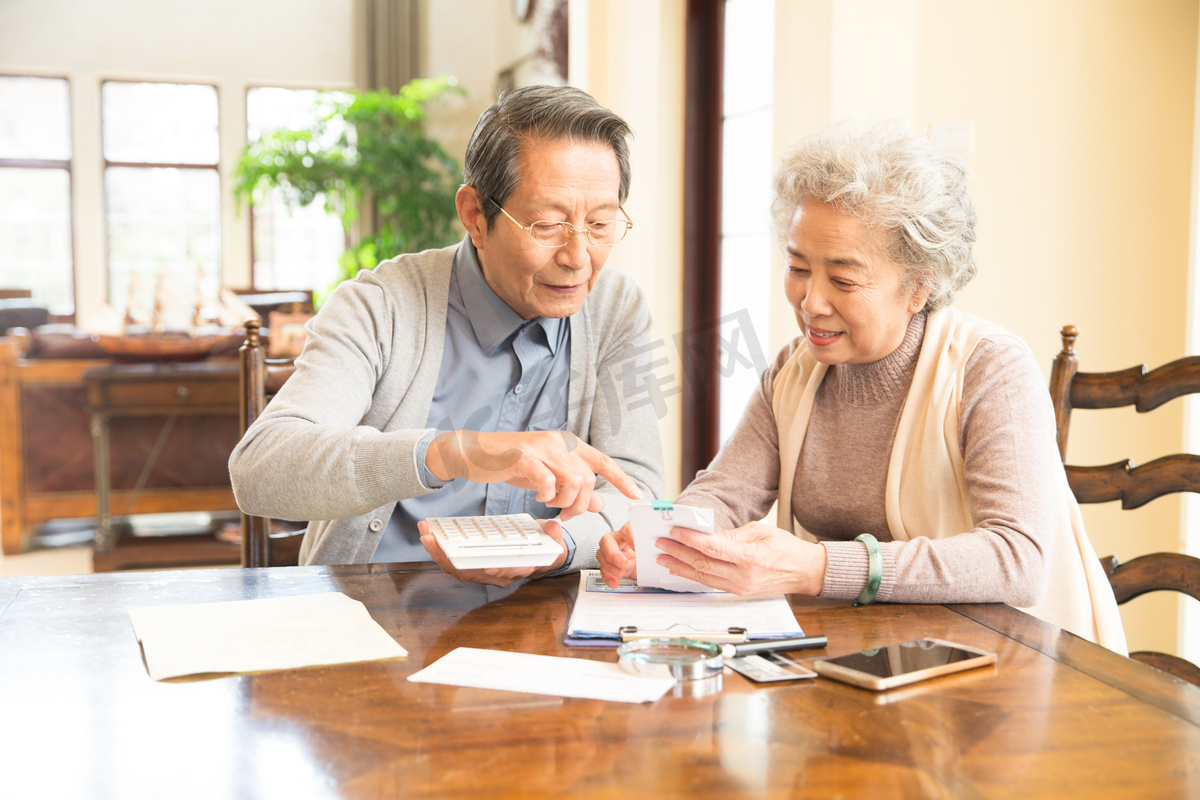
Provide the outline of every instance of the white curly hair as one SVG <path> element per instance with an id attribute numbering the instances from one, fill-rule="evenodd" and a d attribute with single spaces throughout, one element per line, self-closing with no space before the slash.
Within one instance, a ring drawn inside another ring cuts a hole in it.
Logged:
<path id="1" fill-rule="evenodd" d="M 870 229 L 882 231 L 883 253 L 904 268 L 903 283 L 907 291 L 928 288 L 927 311 L 949 305 L 976 273 L 972 250 L 975 237 L 976 212 L 967 187 L 966 164 L 898 120 L 882 120 L 865 123 L 846 121 L 830 124 L 802 140 L 785 155 L 773 181 L 772 226 L 781 243 L 785 242 L 796 208 L 808 199 L 828 204 L 865 223 Z"/>

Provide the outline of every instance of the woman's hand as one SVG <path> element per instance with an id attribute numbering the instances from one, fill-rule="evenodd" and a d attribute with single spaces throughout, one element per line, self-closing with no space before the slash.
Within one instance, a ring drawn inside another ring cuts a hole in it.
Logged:
<path id="1" fill-rule="evenodd" d="M 602 577 L 606 585 L 614 589 L 618 587 L 620 578 L 636 579 L 636 561 L 633 538 L 631 530 L 631 523 L 627 523 L 619 530 L 606 535 L 601 539 L 597 552 Z"/>
<path id="2" fill-rule="evenodd" d="M 535 521 L 541 526 L 542 530 L 562 547 L 562 552 L 551 565 L 540 567 L 523 567 L 461 570 L 454 567 L 445 554 L 426 521 L 418 521 L 418 527 L 421 543 L 437 564 L 446 572 L 461 582 L 477 583 L 505 587 L 518 580 L 541 577 L 562 567 L 567 557 L 567 547 L 563 541 L 561 525 L 557 520 L 545 520 L 539 519 Z"/>
<path id="3" fill-rule="evenodd" d="M 827 554 L 822 546 L 806 541 L 778 528 L 759 522 L 755 522 L 735 529 L 706 534 L 683 528 L 671 528 L 669 539 L 661 537 L 655 544 L 664 553 L 655 560 L 672 574 L 739 595 L 750 595 L 774 593 L 815 595 L 820 593 L 824 580 Z M 632 540 L 629 553 L 632 559 Z"/>

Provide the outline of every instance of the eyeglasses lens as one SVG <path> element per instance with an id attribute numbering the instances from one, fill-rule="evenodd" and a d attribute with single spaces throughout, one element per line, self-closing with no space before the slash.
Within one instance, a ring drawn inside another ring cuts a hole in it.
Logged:
<path id="1" fill-rule="evenodd" d="M 530 233 L 536 244 L 549 247 L 560 247 L 566 245 L 579 230 L 567 223 L 540 221 L 530 225 Z M 587 230 L 587 235 L 592 244 L 600 246 L 612 246 L 623 239 L 627 231 L 628 225 L 625 220 L 614 219 L 593 223 Z"/>

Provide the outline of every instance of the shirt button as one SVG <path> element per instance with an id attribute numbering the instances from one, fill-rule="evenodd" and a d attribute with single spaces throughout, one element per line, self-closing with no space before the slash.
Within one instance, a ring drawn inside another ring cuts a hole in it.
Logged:
<path id="1" fill-rule="evenodd" d="M 523 390 L 523 386 L 522 384 L 518 384 L 513 390 L 515 394 L 521 394 Z"/>
<path id="2" fill-rule="evenodd" d="M 369 524 L 369 529 L 374 532 L 378 532 L 384 528 L 384 522 L 379 519 L 372 519 Z"/>

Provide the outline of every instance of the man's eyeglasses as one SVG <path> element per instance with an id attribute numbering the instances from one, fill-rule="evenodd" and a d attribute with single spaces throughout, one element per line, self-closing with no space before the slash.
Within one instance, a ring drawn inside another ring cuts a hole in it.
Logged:
<path id="1" fill-rule="evenodd" d="M 525 225 L 517 221 L 501 205 L 500 209 L 508 219 L 529 233 L 532 240 L 538 247 L 557 248 L 567 245 L 578 234 L 586 234 L 592 245 L 608 247 L 614 245 L 623 239 L 633 224 L 624 209 L 620 208 L 624 220 L 618 218 L 594 222 L 587 228 L 579 229 L 569 223 L 544 220 Z"/>

